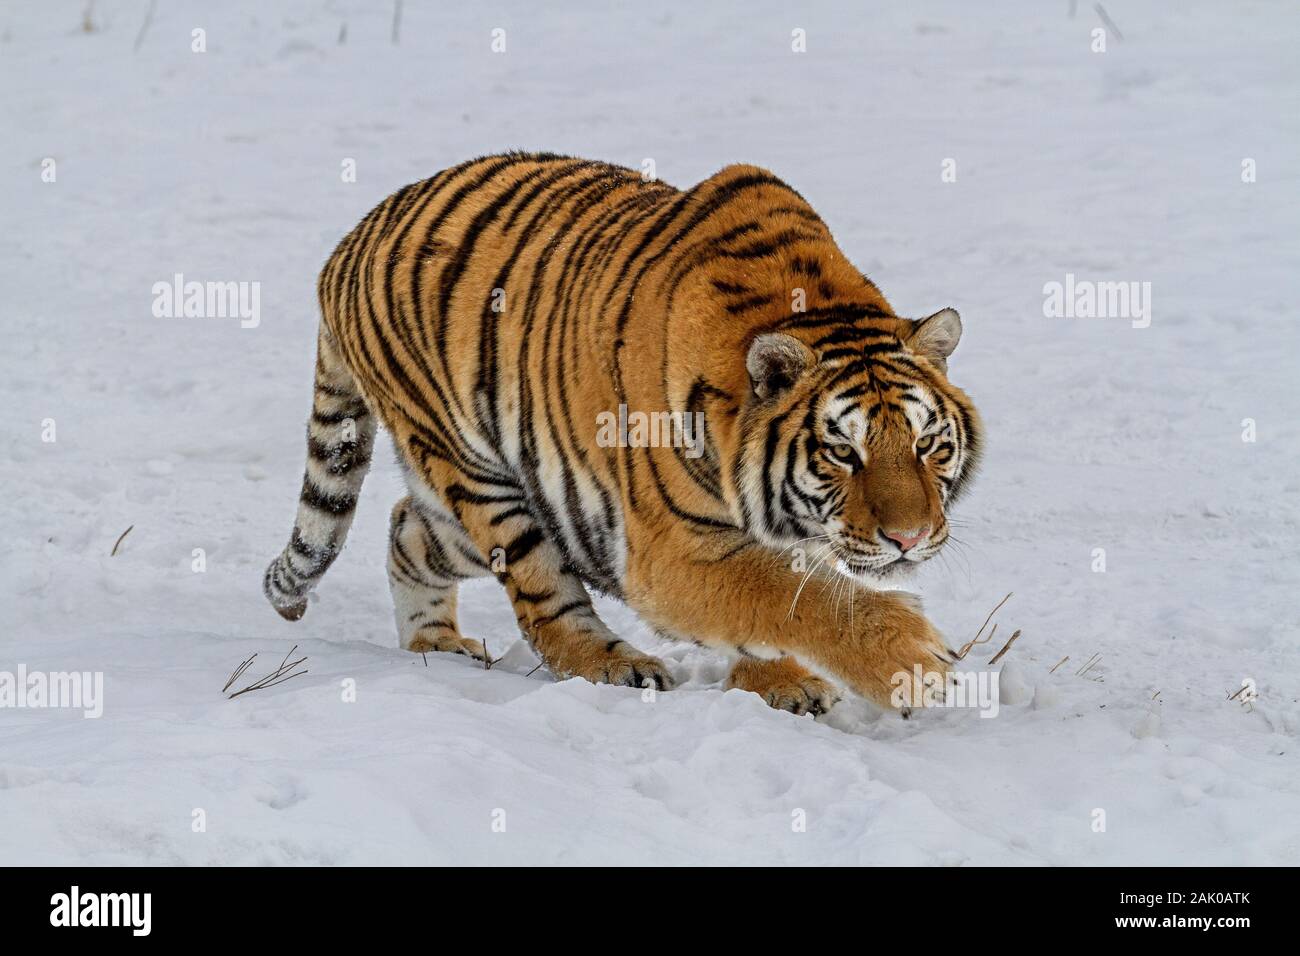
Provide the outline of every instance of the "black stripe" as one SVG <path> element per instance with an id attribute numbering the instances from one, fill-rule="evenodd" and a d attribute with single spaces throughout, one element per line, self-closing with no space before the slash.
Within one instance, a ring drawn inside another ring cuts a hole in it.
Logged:
<path id="1" fill-rule="evenodd" d="M 340 516 L 348 514 L 356 507 L 357 496 L 351 493 L 337 494 L 331 494 L 317 487 L 308 476 L 304 480 L 303 488 L 300 497 L 300 502 L 319 511 L 323 511 Z"/>
<path id="2" fill-rule="evenodd" d="M 506 546 L 506 558 L 507 564 L 516 564 L 524 560 L 540 545 L 544 542 L 545 538 L 541 531 L 535 526 L 530 526 Z"/>
<path id="3" fill-rule="evenodd" d="M 563 605 L 553 613 L 534 619 L 531 623 L 534 628 L 540 628 L 550 624 L 564 616 L 578 610 L 589 610 L 591 605 L 586 601 L 574 601 Z M 610 643 L 616 645 L 623 642 L 617 640 Z M 607 651 L 611 648 L 607 647 Z"/>

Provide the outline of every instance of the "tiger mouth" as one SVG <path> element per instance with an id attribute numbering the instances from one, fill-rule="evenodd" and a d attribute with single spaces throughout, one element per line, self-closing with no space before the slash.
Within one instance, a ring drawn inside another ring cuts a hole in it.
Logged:
<path id="1" fill-rule="evenodd" d="M 840 563 L 852 574 L 862 576 L 879 577 L 888 576 L 900 570 L 913 567 L 917 564 L 900 555 L 882 564 L 878 558 L 873 560 L 840 551 L 839 556 Z"/>
<path id="2" fill-rule="evenodd" d="M 842 563 L 850 570 L 857 574 L 879 573 L 898 563 L 897 559 L 881 566 L 875 561 L 855 556 L 841 552 L 839 556 Z"/>

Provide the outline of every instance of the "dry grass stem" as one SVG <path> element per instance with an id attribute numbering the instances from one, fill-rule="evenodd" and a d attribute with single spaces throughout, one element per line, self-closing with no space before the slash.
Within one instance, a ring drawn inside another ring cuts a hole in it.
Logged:
<path id="1" fill-rule="evenodd" d="M 989 666 L 997 663 L 1007 652 L 1020 636 L 1021 630 L 1017 629 L 1003 647 L 988 662 Z"/>
<path id="2" fill-rule="evenodd" d="M 987 638 L 981 640 L 981 635 L 999 609 L 1013 596 L 1013 592 L 1009 592 L 989 613 L 974 638 L 962 647 L 956 655 L 956 660 L 963 660 L 974 646 L 990 642 L 996 629 L 996 624 Z"/>
<path id="3" fill-rule="evenodd" d="M 122 533 L 116 541 L 110 553 L 110 556 L 114 556 L 117 554 L 119 547 L 124 539 L 133 529 L 134 525 L 131 525 Z"/>
<path id="4" fill-rule="evenodd" d="M 296 643 L 286 654 L 280 665 L 270 673 L 240 690 L 227 695 L 229 700 L 249 692 L 268 688 L 309 672 L 306 670 L 298 671 L 294 670 L 308 659 L 306 655 L 296 660 L 290 661 L 290 657 L 297 648 Z M 251 664 L 257 655 L 255 654 L 239 666 L 223 688 L 223 694 Z"/>
<path id="5" fill-rule="evenodd" d="M 1082 676 L 1096 664 L 1100 660 L 1102 656 L 1100 653 L 1095 653 L 1080 670 L 1076 672 L 1076 676 Z"/>

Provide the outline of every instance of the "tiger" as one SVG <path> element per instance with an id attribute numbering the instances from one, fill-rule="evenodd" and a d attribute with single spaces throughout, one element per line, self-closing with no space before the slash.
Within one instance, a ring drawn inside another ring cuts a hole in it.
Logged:
<path id="1" fill-rule="evenodd" d="M 461 633 L 456 616 L 459 582 L 492 574 L 505 589 L 524 640 L 555 677 L 667 691 L 675 682 L 668 665 L 612 633 L 593 607 L 592 592 L 624 602 L 656 635 L 723 651 L 733 663 L 723 686 L 757 693 L 771 706 L 798 714 L 823 714 L 847 692 L 892 708 L 897 674 L 949 674 L 956 659 L 914 595 L 890 585 L 942 550 L 949 537 L 948 511 L 977 468 L 982 424 L 970 399 L 947 378 L 963 324 L 951 307 L 917 320 L 899 317 L 873 282 L 849 263 L 823 220 L 797 191 L 764 168 L 733 164 L 685 190 L 630 168 L 549 153 L 512 152 L 473 159 L 393 192 L 341 240 L 318 276 L 319 325 L 305 474 L 290 541 L 264 573 L 264 595 L 285 620 L 302 618 L 309 595 L 343 548 L 380 424 L 390 433 L 407 492 L 391 511 L 387 567 L 400 648 L 414 652 L 450 652 L 488 661 L 485 643 Z M 636 414 L 703 425 L 690 443 L 670 427 L 651 442 L 623 427 Z"/>

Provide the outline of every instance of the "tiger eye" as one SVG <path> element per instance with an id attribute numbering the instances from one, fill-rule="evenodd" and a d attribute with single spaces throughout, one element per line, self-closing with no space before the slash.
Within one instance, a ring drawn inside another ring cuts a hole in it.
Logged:
<path id="1" fill-rule="evenodd" d="M 934 443 L 934 435 L 925 435 L 918 439 L 915 446 L 918 453 L 924 453 L 930 450 Z"/>
<path id="2" fill-rule="evenodd" d="M 835 444 L 831 449 L 833 455 L 838 459 L 842 461 L 851 461 L 856 457 L 855 452 L 852 446 L 848 444 Z"/>

